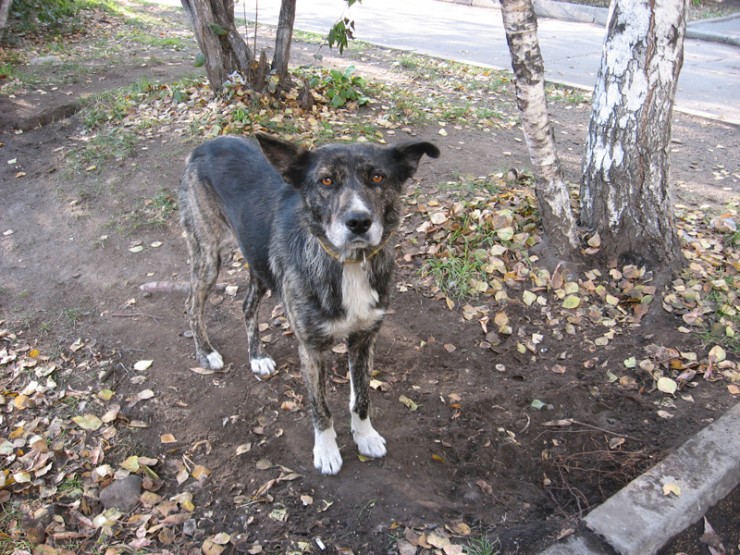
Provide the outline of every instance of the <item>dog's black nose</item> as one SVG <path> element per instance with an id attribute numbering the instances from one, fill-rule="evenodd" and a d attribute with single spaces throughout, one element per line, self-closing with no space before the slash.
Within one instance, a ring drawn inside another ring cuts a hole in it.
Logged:
<path id="1" fill-rule="evenodd" d="M 359 235 L 364 233 L 372 226 L 372 220 L 369 213 L 362 211 L 354 211 L 349 213 L 348 213 L 345 219 L 345 224 L 352 233 Z"/>

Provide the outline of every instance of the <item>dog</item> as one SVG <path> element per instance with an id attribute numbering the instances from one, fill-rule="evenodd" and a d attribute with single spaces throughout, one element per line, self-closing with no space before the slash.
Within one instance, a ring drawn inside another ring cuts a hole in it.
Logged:
<path id="1" fill-rule="evenodd" d="M 255 141 L 235 136 L 222 136 L 196 147 L 188 158 L 178 191 L 181 219 L 190 252 L 191 278 L 187 307 L 198 364 L 209 369 L 223 368 L 223 358 L 210 342 L 203 319 L 205 301 L 219 274 L 222 247 L 230 232 L 236 240 L 248 266 L 249 280 L 243 306 L 251 371 L 261 378 L 275 372 L 275 362 L 265 353 L 256 330 L 258 305 L 268 289 L 280 297 L 293 332 L 298 340 L 302 374 L 306 384 L 314 431 L 313 464 L 324 475 L 337 475 L 342 465 L 331 413 L 326 403 L 327 353 L 338 340 L 347 340 L 350 376 L 351 431 L 360 454 L 377 459 L 386 455 L 385 439 L 370 425 L 368 389 L 376 337 L 388 306 L 395 262 L 393 236 L 401 221 L 401 197 L 405 183 L 415 172 L 423 154 L 436 159 L 441 151 L 430 142 L 414 141 L 387 147 L 369 144 L 335 144 L 307 149 L 260 132 Z"/>

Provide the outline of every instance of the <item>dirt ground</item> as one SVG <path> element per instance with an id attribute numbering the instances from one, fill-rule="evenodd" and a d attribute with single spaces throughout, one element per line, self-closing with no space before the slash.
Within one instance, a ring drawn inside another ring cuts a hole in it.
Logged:
<path id="1" fill-rule="evenodd" d="M 182 282 L 187 276 L 187 255 L 175 211 L 153 224 L 156 195 L 172 198 L 187 154 L 202 139 L 155 130 L 128 155 L 90 171 L 70 170 L 66 155 L 90 140 L 78 114 L 67 118 L 80 95 L 125 85 L 141 75 L 166 82 L 192 70 L 193 46 L 181 50 L 146 48 L 131 50 L 125 64 L 101 64 L 80 81 L 0 96 L 0 234 L 0 324 L 41 352 L 67 360 L 69 369 L 58 379 L 76 391 L 110 389 L 127 402 L 145 388 L 155 393 L 149 400 L 123 403 L 119 419 L 125 423 L 104 457 L 114 466 L 133 453 L 155 459 L 163 498 L 192 493 L 192 526 L 172 525 L 175 540 L 156 536 L 144 552 L 200 553 L 205 538 L 222 531 L 231 536 L 226 553 L 384 553 L 461 552 L 436 545 L 441 536 L 473 553 L 472 538 L 487 538 L 507 554 L 532 554 L 576 528 L 581 516 L 737 403 L 724 380 L 696 379 L 678 395 L 667 400 L 647 373 L 634 372 L 630 381 L 611 380 L 610 374 L 626 375 L 622 362 L 654 345 L 705 355 L 713 345 L 695 333 L 680 333 L 681 319 L 655 304 L 643 321 L 622 327 L 605 346 L 593 340 L 604 332 L 586 319 L 574 334 L 561 333 L 536 306 L 484 297 L 467 301 L 477 315 L 467 319 L 464 299 L 450 309 L 445 298 L 422 273 L 424 233 L 417 231 L 427 216 L 418 206 L 443 202 L 450 193 L 440 185 L 465 175 L 482 176 L 513 167 L 526 170 L 530 162 L 517 125 L 487 131 L 479 127 L 447 125 L 445 136 L 434 123 L 387 136 L 389 143 L 410 133 L 440 146 L 442 158 L 424 161 L 409 188 L 408 210 L 398 247 L 397 290 L 376 349 L 377 390 L 373 391 L 374 422 L 388 442 L 388 456 L 381 460 L 360 460 L 350 439 L 347 403 L 349 388 L 341 345 L 333 357 L 329 397 L 345 463 L 338 477 L 322 477 L 311 466 L 312 433 L 300 377 L 296 344 L 274 299 L 264 302 L 260 317 L 262 337 L 279 368 L 276 377 L 260 382 L 249 371 L 239 295 L 217 294 L 208 312 L 210 332 L 228 364 L 222 373 L 197 374 L 181 293 L 141 292 L 140 284 L 155 281 Z M 675 114 L 671 171 L 680 205 L 721 212 L 738 199 L 740 144 L 736 127 Z M 566 175 L 576 183 L 589 113 L 588 103 L 553 102 L 551 110 Z M 358 73 L 372 79 L 400 80 L 392 64 L 398 53 L 367 47 L 340 60 L 323 50 L 325 63 L 355 63 Z M 730 553 L 737 552 L 738 492 L 708 517 Z M 513 331 L 493 346 L 481 324 L 481 315 L 494 315 L 505 306 Z M 692 529 L 661 553 L 709 553 L 697 538 L 704 530 Z M 317 46 L 298 40 L 294 45 L 294 63 L 310 63 Z M 178 481 L 183 464 L 208 468 L 207 479 Z M 220 281 L 235 285 L 242 283 L 238 260 L 224 270 Z M 0 389 L 12 390 L 10 366 L 2 366 Z M 80 540 L 78 553 L 95 553 L 94 540 Z M 521 353 L 517 343 L 537 334 L 539 340 Z M 500 109 L 513 120 L 517 118 L 511 100 Z M 0 439 L 9 435 L 9 420 L 0 420 Z M 154 360 L 146 371 L 133 369 L 139 360 Z"/>

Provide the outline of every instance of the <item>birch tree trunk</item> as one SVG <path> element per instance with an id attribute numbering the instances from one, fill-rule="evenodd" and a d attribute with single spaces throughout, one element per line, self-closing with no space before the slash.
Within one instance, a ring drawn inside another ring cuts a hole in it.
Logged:
<path id="1" fill-rule="evenodd" d="M 568 188 L 563 178 L 554 140 L 554 133 L 549 121 L 545 94 L 544 65 L 537 37 L 537 21 L 531 0 L 501 0 L 503 21 L 512 61 L 512 66 L 515 79 L 517 104 L 520 111 L 523 132 L 535 173 L 535 191 L 542 218 L 546 248 L 554 249 L 560 257 L 573 258 L 577 255 L 579 247 Z"/>
<path id="2" fill-rule="evenodd" d="M 580 195 L 582 226 L 600 234 L 603 254 L 612 262 L 621 258 L 652 263 L 657 270 L 677 271 L 684 263 L 676 231 L 668 175 L 668 152 L 674 95 L 683 60 L 683 48 L 688 0 L 615 0 L 594 93 Z"/>
<path id="3" fill-rule="evenodd" d="M 180 0 L 183 6 L 187 12 L 192 22 L 199 47 L 205 58 L 205 67 L 209 82 L 214 92 L 219 92 L 223 84 L 233 72 L 238 71 L 248 77 L 250 62 L 254 61 L 254 56 L 247 44 L 236 28 L 234 16 L 234 0 Z"/>
<path id="4" fill-rule="evenodd" d="M 0 41 L 2 40 L 7 22 L 10 8 L 12 0 L 0 0 Z"/>

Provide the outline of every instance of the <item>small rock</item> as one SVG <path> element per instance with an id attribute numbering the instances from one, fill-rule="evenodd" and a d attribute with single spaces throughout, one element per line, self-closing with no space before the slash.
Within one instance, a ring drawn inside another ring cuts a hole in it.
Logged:
<path id="1" fill-rule="evenodd" d="M 187 519 L 183 524 L 183 534 L 187 536 L 191 537 L 195 535 L 197 531 L 197 525 L 195 519 Z"/>
<path id="2" fill-rule="evenodd" d="M 482 497 L 481 492 L 471 489 L 464 493 L 463 498 L 464 502 L 468 504 L 477 504 L 481 502 Z"/>
<path id="3" fill-rule="evenodd" d="M 720 232 L 733 233 L 737 231 L 737 225 L 734 219 L 727 217 L 719 217 L 714 219 L 711 223 L 712 228 Z"/>
<path id="4" fill-rule="evenodd" d="M 130 475 L 125 478 L 114 482 L 100 492 L 99 500 L 105 509 L 114 507 L 124 512 L 132 510 L 139 502 L 139 498 L 142 488 L 142 479 L 138 476 Z"/>
<path id="5" fill-rule="evenodd" d="M 29 63 L 31 65 L 60 65 L 63 61 L 57 56 L 52 55 L 48 56 L 43 56 L 31 59 Z"/>

